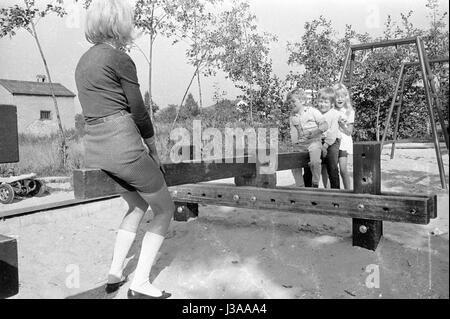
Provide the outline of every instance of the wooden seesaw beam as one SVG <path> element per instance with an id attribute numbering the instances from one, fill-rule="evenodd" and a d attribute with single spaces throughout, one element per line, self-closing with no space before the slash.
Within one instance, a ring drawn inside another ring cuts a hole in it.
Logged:
<path id="1" fill-rule="evenodd" d="M 357 194 L 350 192 L 336 190 L 325 192 L 319 192 L 306 188 L 299 189 L 279 188 L 271 189 L 265 188 L 241 186 L 237 187 L 233 184 L 204 183 L 176 186 L 169 189 L 174 200 L 181 202 L 254 209 L 278 211 L 286 211 L 296 213 L 314 214 L 352 218 L 362 218 L 372 220 L 378 220 L 419 224 L 428 224 L 434 214 L 435 196 L 409 196 L 389 194 L 376 195 L 366 194 Z"/>
<path id="2" fill-rule="evenodd" d="M 242 176 L 251 176 L 255 174 L 256 170 L 256 160 L 251 161 L 252 156 L 245 156 L 242 158 L 235 158 L 231 159 L 225 158 L 219 163 L 209 163 L 194 161 L 185 161 L 181 163 L 173 164 L 162 164 L 166 172 L 165 178 L 167 186 L 172 186 L 202 182 Z M 73 182 L 75 199 L 86 199 L 107 196 L 123 193 L 127 190 L 103 171 L 98 169 L 81 169 L 73 171 Z M 285 170 L 293 168 L 307 166 L 309 161 L 309 153 L 282 153 L 278 155 L 278 161 L 277 170 Z"/>
<path id="3" fill-rule="evenodd" d="M 248 163 L 250 157 L 246 157 L 244 163 L 207 163 L 191 161 L 178 164 L 165 164 L 167 185 L 177 206 L 174 219 L 179 220 L 187 220 L 189 216 L 198 216 L 198 203 L 214 205 L 315 214 L 352 218 L 353 245 L 373 250 L 377 247 L 383 233 L 383 221 L 412 223 L 417 224 L 428 224 L 431 218 L 437 218 L 437 195 L 381 193 L 381 144 L 377 142 L 354 143 L 353 165 L 354 191 L 276 187 L 276 174 L 261 174 L 264 163 Z M 74 175 L 74 188 L 76 198 L 82 199 L 117 194 L 126 190 L 101 170 L 75 170 Z M 307 166 L 309 159 L 308 153 L 289 153 L 278 155 L 277 171 Z M 191 184 L 233 177 L 236 185 L 205 183 Z"/>

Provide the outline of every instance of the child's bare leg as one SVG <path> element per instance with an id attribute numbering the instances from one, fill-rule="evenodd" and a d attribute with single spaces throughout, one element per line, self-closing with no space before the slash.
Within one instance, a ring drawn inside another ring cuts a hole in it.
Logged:
<path id="1" fill-rule="evenodd" d="M 304 182 L 304 181 L 302 173 L 302 168 L 294 168 L 296 169 L 292 169 L 291 171 L 294 178 L 296 187 L 305 187 Z"/>
<path id="2" fill-rule="evenodd" d="M 328 174 L 326 164 L 322 164 L 321 170 L 322 180 L 324 188 L 329 188 L 328 181 Z"/>
<path id="3" fill-rule="evenodd" d="M 345 189 L 348 190 L 351 188 L 351 184 L 350 175 L 347 168 L 347 156 L 341 156 L 343 157 L 339 157 L 339 162 L 340 174 L 342 178 L 344 186 Z"/>
<path id="4" fill-rule="evenodd" d="M 308 147 L 310 159 L 309 165 L 312 177 L 312 185 L 310 186 L 317 188 L 319 185 L 321 169 L 321 144 L 322 143 L 318 142 L 317 143 L 313 143 Z"/>

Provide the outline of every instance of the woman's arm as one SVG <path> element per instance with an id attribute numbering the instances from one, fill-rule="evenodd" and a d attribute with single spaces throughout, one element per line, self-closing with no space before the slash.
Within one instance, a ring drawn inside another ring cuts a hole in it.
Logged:
<path id="1" fill-rule="evenodd" d="M 154 134 L 154 130 L 153 125 L 144 104 L 140 90 L 138 85 L 125 80 L 121 80 L 121 85 L 123 89 L 129 105 L 132 116 L 141 134 L 144 139 L 152 137 Z"/>
<path id="2" fill-rule="evenodd" d="M 145 105 L 139 88 L 139 84 L 136 67 L 132 59 L 125 53 L 115 50 L 114 55 L 110 63 L 112 68 L 115 72 L 126 97 L 132 116 L 139 130 L 141 135 L 144 139 L 152 137 L 154 133 L 153 125 L 145 107 Z"/>
<path id="3" fill-rule="evenodd" d="M 157 151 L 155 141 L 154 130 L 153 125 L 144 104 L 139 88 L 137 84 L 122 80 L 121 84 L 127 98 L 131 113 L 134 120 L 148 149 L 151 156 L 154 159 L 158 166 L 162 168 L 160 160 Z"/>

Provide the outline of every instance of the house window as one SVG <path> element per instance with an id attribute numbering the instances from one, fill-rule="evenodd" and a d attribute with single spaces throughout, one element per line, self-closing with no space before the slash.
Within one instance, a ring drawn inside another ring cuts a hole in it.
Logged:
<path id="1" fill-rule="evenodd" d="M 42 111 L 41 109 L 40 114 L 40 120 L 50 120 L 51 118 L 51 111 Z"/>

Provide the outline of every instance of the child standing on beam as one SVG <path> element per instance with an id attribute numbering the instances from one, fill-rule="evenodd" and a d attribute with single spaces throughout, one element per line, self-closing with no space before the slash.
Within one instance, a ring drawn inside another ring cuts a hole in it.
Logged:
<path id="1" fill-rule="evenodd" d="M 320 90 L 318 94 L 318 109 L 323 115 L 328 125 L 328 129 L 322 136 L 322 173 L 324 187 L 327 187 L 329 177 L 329 179 L 331 188 L 336 189 L 340 189 L 340 183 L 338 163 L 340 141 L 339 120 L 341 116 L 339 112 L 334 108 L 336 99 L 335 98 L 335 93 L 333 88 L 327 87 Z"/>
<path id="2" fill-rule="evenodd" d="M 296 88 L 287 95 L 286 101 L 289 105 L 291 109 L 290 126 L 291 139 L 294 146 L 294 151 L 308 151 L 310 159 L 309 165 L 312 175 L 312 187 L 317 188 L 319 185 L 321 169 L 321 148 L 322 150 L 321 136 L 328 128 L 325 118 L 318 110 L 310 106 L 306 105 L 307 98 L 303 89 Z M 304 187 L 305 185 L 302 174 L 302 168 L 291 170 L 297 187 Z"/>
<path id="3" fill-rule="evenodd" d="M 348 155 L 353 153 L 353 146 L 352 135 L 355 118 L 355 112 L 352 106 L 349 92 L 345 85 L 341 83 L 338 83 L 333 86 L 336 96 L 336 101 L 335 108 L 341 114 L 338 122 L 341 135 L 341 141 L 339 151 L 339 170 L 343 181 L 344 187 L 347 190 L 351 188 L 351 182 L 350 175 L 347 168 Z"/>

